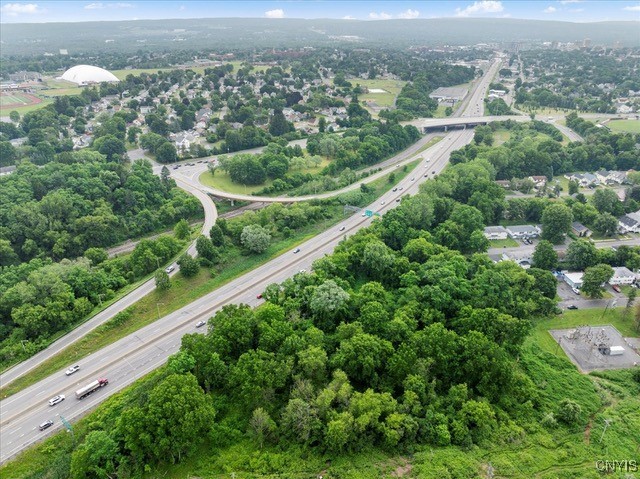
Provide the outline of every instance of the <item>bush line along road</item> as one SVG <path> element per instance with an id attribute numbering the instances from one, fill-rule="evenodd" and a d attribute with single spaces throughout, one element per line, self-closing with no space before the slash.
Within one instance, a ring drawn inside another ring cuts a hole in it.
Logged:
<path id="1" fill-rule="evenodd" d="M 370 224 L 369 218 L 354 214 L 331 229 L 300 245 L 300 253 L 288 252 L 165 317 L 77 362 L 82 366 L 75 375 L 65 376 L 64 369 L 0 402 L 0 464 L 49 434 L 62 428 L 60 416 L 68 420 L 77 419 L 100 403 L 105 398 L 131 384 L 137 379 L 165 363 L 168 357 L 179 350 L 181 337 L 185 334 L 197 332 L 195 325 L 197 320 L 206 320 L 225 304 L 244 302 L 254 307 L 263 301 L 256 298 L 270 283 L 279 283 L 303 269 L 309 270 L 313 262 L 331 252 L 344 236 Z M 446 167 L 451 152 L 462 147 L 471 141 L 474 133 L 472 129 L 449 132 L 445 139 L 421 154 L 425 159 L 415 169 L 415 175 L 409 175 L 397 184 L 398 191 L 388 191 L 366 208 L 381 214 L 396 206 L 402 195 L 416 193 L 420 183 L 435 176 Z M 495 61 L 476 84 L 462 117 L 482 116 L 484 96 L 490 83 L 500 66 L 500 61 Z M 74 391 L 99 378 L 108 378 L 109 384 L 82 400 L 75 399 Z M 178 186 L 198 196 L 205 196 L 197 186 L 179 178 Z M 46 401 L 58 394 L 64 394 L 70 399 L 50 408 Z M 208 232 L 214 221 L 216 207 L 213 212 L 208 212 L 203 230 Z M 56 423 L 43 434 L 37 426 L 50 418 Z M 138 292 L 149 283 L 129 294 L 141 297 L 154 287 L 142 294 Z M 37 359 L 31 369 L 43 359 Z"/>

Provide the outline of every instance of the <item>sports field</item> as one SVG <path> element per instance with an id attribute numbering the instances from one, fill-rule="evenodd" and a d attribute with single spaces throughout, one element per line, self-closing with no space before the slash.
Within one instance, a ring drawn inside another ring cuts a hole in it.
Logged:
<path id="1" fill-rule="evenodd" d="M 4 109 L 7 108 L 14 108 L 37 104 L 41 102 L 41 99 L 33 95 L 25 93 L 19 92 L 3 92 L 0 96 L 0 108 Z"/>

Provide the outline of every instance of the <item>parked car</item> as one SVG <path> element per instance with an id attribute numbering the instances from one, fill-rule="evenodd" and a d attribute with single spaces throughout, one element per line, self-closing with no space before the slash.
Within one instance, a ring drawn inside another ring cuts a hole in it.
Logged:
<path id="1" fill-rule="evenodd" d="M 306 269 L 301 269 L 300 268 L 299 273 L 303 274 L 306 273 Z"/>
<path id="2" fill-rule="evenodd" d="M 573 287 L 572 290 L 574 293 L 579 295 L 580 293 L 580 292 L 577 288 Z"/>
<path id="3" fill-rule="evenodd" d="M 175 266 L 173 265 L 169 265 L 169 266 L 165 268 L 165 272 L 168 274 L 175 270 Z"/>
<path id="4" fill-rule="evenodd" d="M 257 295 L 257 299 L 262 299 L 263 297 L 262 293 L 261 293 Z"/>
<path id="5" fill-rule="evenodd" d="M 569 305 L 567 308 L 567 309 L 572 310 L 576 310 L 579 308 L 575 305 Z"/>
<path id="6" fill-rule="evenodd" d="M 612 289 L 617 292 L 620 293 L 621 293 L 621 289 L 619 285 L 612 285 Z"/>
<path id="7" fill-rule="evenodd" d="M 63 395 L 57 395 L 50 399 L 48 403 L 49 403 L 49 406 L 53 406 L 65 400 L 65 396 Z"/>
<path id="8" fill-rule="evenodd" d="M 66 370 L 65 373 L 68 376 L 72 375 L 80 369 L 79 365 L 75 365 Z"/>
<path id="9" fill-rule="evenodd" d="M 202 320 L 201 320 L 196 323 L 196 328 L 199 328 L 205 325 L 206 325 L 206 321 Z"/>
<path id="10" fill-rule="evenodd" d="M 54 424 L 52 420 L 47 420 L 45 421 L 39 425 L 39 430 L 42 431 L 50 427 Z"/>

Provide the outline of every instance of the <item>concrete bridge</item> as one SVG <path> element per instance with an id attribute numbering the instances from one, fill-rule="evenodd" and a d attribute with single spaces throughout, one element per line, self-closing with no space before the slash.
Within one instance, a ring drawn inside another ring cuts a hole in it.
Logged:
<path id="1" fill-rule="evenodd" d="M 502 121 L 511 120 L 519 122 L 527 122 L 531 120 L 529 116 L 515 115 L 507 116 L 488 116 L 466 117 L 434 118 L 424 118 L 406 122 L 415 126 L 423 133 L 434 131 L 448 131 L 452 129 L 465 129 L 468 127 L 473 127 L 479 125 L 484 125 L 496 121 Z"/>

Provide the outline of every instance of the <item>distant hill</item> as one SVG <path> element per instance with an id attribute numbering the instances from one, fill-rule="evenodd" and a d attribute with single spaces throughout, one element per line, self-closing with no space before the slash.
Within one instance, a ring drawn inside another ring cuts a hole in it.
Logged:
<path id="1" fill-rule="evenodd" d="M 527 42 L 538 44 L 545 41 L 574 42 L 589 38 L 592 45 L 613 46 L 617 41 L 623 46 L 640 47 L 640 22 L 613 22 L 577 23 L 512 19 L 458 18 L 370 21 L 321 19 L 312 20 L 298 19 L 277 19 L 213 18 L 209 19 L 183 19 L 69 23 L 3 24 L 0 33 L 2 44 L 1 55 L 57 53 L 59 49 L 66 49 L 71 54 L 98 50 L 103 51 L 134 52 L 138 50 L 234 49 L 258 46 L 262 47 L 285 48 L 308 46 L 325 46 L 344 43 L 405 48 L 409 46 L 468 45 L 480 43 Z"/>

